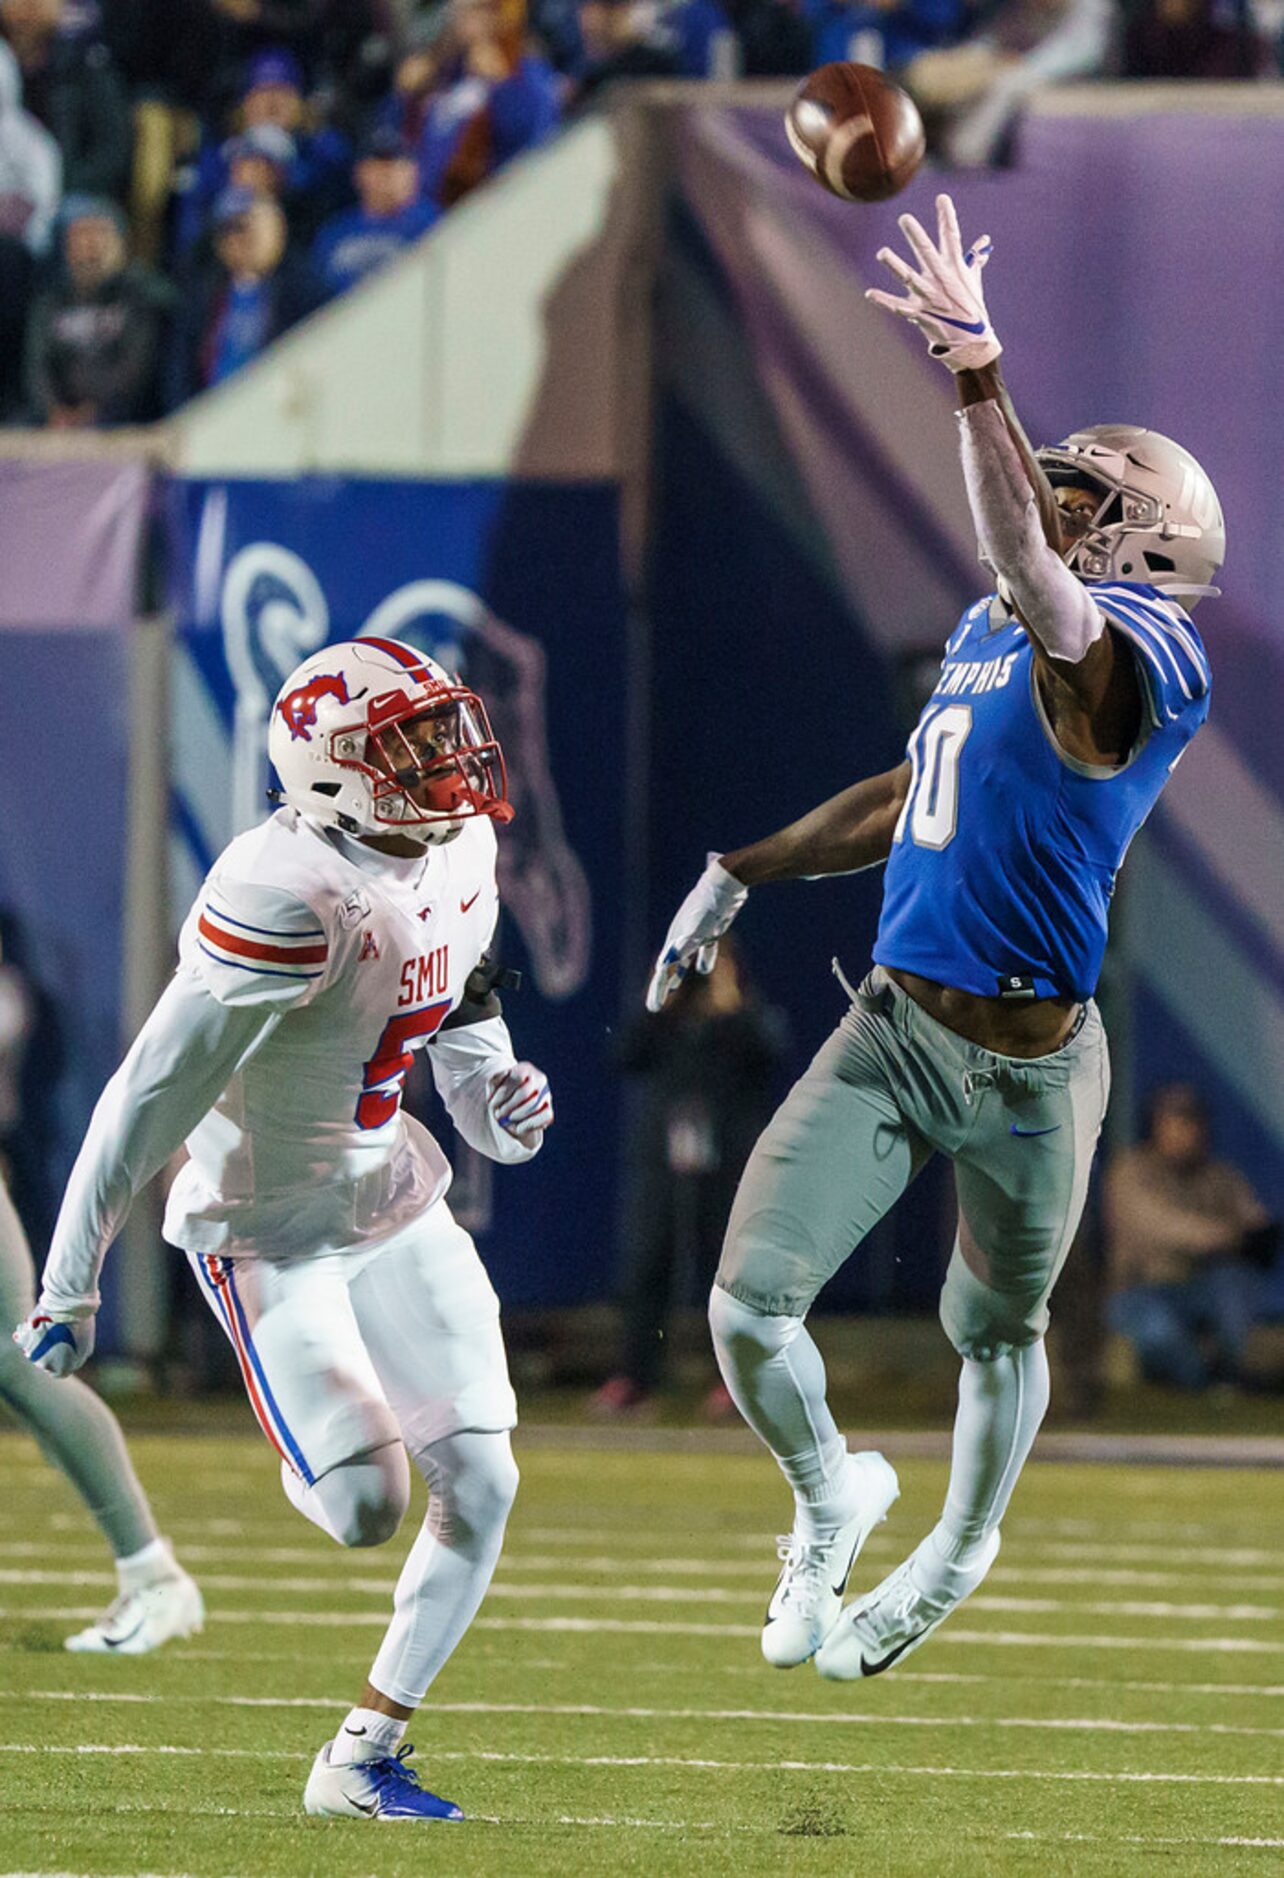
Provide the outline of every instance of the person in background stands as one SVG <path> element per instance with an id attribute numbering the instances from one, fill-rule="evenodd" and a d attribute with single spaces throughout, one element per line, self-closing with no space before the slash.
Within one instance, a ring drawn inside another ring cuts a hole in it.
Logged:
<path id="1" fill-rule="evenodd" d="M 168 404 L 172 409 L 199 391 L 223 382 L 255 357 L 284 332 L 317 308 L 322 299 L 310 266 L 288 250 L 285 217 L 278 203 L 230 188 L 217 201 L 213 217 L 215 261 L 183 304 L 170 363 Z"/>
<path id="2" fill-rule="evenodd" d="M 124 215 L 110 199 L 74 195 L 65 202 L 62 218 L 62 270 L 35 302 L 27 335 L 26 362 L 27 404 L 33 421 L 59 428 L 101 427 L 150 421 L 159 412 L 159 370 L 165 333 L 175 297 L 168 284 L 146 267 L 128 260 Z"/>
<path id="3" fill-rule="evenodd" d="M 1215 1380 L 1241 1381 L 1243 1356 L 1261 1279 L 1249 1259 L 1268 1250 L 1275 1230 L 1246 1178 L 1228 1162 L 1212 1157 L 1206 1105 L 1196 1089 L 1184 1082 L 1162 1085 L 1152 1096 L 1145 1139 L 1114 1159 L 1104 1179 L 1111 1326 L 1133 1343 L 1146 1379 L 1197 1391 Z"/>
<path id="4" fill-rule="evenodd" d="M 0 422 L 22 421 L 22 363 L 24 336 L 38 259 L 45 249 L 61 195 L 62 160 L 55 140 L 22 105 L 22 81 L 16 58 L 7 45 L 0 41 Z"/>
<path id="5" fill-rule="evenodd" d="M 403 62 L 398 74 L 402 127 L 408 136 L 418 134 L 422 193 L 446 209 L 513 158 L 544 140 L 555 128 L 560 116 L 559 78 L 547 61 L 527 48 L 524 0 L 452 0 L 447 27 L 428 48 Z"/>
<path id="6" fill-rule="evenodd" d="M 439 209 L 419 196 L 419 167 L 414 155 L 396 128 L 386 124 L 374 130 L 363 144 L 353 175 L 359 205 L 330 218 L 322 226 L 312 248 L 313 267 L 327 297 L 337 296 L 371 275 L 429 230 L 439 217 Z"/>
<path id="7" fill-rule="evenodd" d="M 630 1146 L 629 1192 L 621 1290 L 624 1324 L 619 1367 L 592 1399 L 593 1412 L 603 1417 L 630 1413 L 645 1405 L 664 1378 L 665 1330 L 673 1306 L 707 1296 L 739 1178 L 752 1146 L 773 1112 L 775 1077 L 785 1050 L 783 1019 L 761 1004 L 746 981 L 738 955 L 724 943 L 710 975 L 689 974 L 665 1010 L 639 1018 L 626 1032 L 618 1059 L 643 1084 Z M 719 1383 L 708 1398 L 706 1411 L 715 1419 L 734 1412 L 727 1391 Z"/>
<path id="8" fill-rule="evenodd" d="M 132 151 L 132 126 L 128 94 L 107 50 L 94 34 L 76 31 L 65 0 L 0 0 L 0 25 L 21 67 L 26 108 L 51 132 L 63 156 L 63 187 L 70 192 L 88 192 L 124 201 L 129 185 Z"/>

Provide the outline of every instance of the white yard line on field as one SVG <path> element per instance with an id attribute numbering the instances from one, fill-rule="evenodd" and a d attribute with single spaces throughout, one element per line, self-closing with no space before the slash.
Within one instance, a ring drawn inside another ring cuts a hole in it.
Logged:
<path id="1" fill-rule="evenodd" d="M 502 1764 L 616 1768 L 621 1769 L 659 1767 L 705 1772 L 764 1773 L 792 1772 L 942 1778 L 1052 1781 L 1064 1783 L 1204 1785 L 1250 1787 L 1284 1787 L 1284 1774 L 1229 1774 L 1176 1771 L 1065 1770 L 1018 1768 L 971 1768 L 913 1764 L 786 1760 L 733 1760 L 678 1756 L 524 1753 L 476 1749 L 436 1750 L 427 1758 L 436 1763 L 470 1761 Z M 0 1743 L 0 1754 L 57 1754 L 94 1756 L 155 1755 L 186 1758 L 254 1758 L 266 1760 L 312 1761 L 314 1754 L 305 1751 L 129 1744 L 58 1744 L 40 1743 Z"/>
<path id="2" fill-rule="evenodd" d="M 1028 1615 L 1071 1614 L 1151 1618 L 1167 1621 L 1275 1622 L 1284 1614 L 1278 1606 L 1238 1603 L 1058 1599 L 998 1596 L 983 1592 L 969 1599 L 969 1610 Z M 559 1580 L 516 1585 L 499 1579 L 488 1588 L 487 1599 L 589 1602 L 758 1606 L 761 1601 L 758 1591 L 627 1584 L 602 1587 Z M 258 1574 L 203 1574 L 202 1584 L 206 1591 L 268 1591 L 289 1596 L 335 1595 L 336 1590 L 359 1596 L 389 1597 L 392 1574 L 375 1576 L 353 1575 L 336 1584 L 329 1576 L 264 1579 Z M 66 1571 L 10 1567 L 0 1569 L 0 1584 L 47 1586 L 115 1586 L 114 1573 Z"/>
<path id="3" fill-rule="evenodd" d="M 655 1707 L 648 1706 L 474 1701 L 447 1701 L 428 1704 L 428 1714 L 543 1716 L 631 1721 L 652 1720 L 839 1726 L 892 1726 L 961 1729 L 986 1728 L 1110 1733 L 1123 1735 L 1166 1734 L 1284 1738 L 1284 1728 L 1210 1723 L 1120 1720 L 1113 1718 L 982 1717 L 853 1712 L 848 1710 L 825 1713 L 734 1708 Z M 37 1690 L 21 1692 L 0 1691 L 0 1701 L 58 1701 L 205 1707 L 216 1706 L 256 1709 L 342 1709 L 346 1697 L 212 1695 L 196 1696 L 133 1692 L 58 1690 Z"/>
<path id="4" fill-rule="evenodd" d="M 1284 1654 L 1284 1641 L 1219 1636 L 1199 1638 L 1143 1637 L 1073 1632 L 1059 1634 L 977 1630 L 946 1626 L 934 1638 L 934 1644 L 1064 1648 L 1082 1650 L 1159 1650 L 1167 1653 Z M 760 1633 L 759 1625 L 582 1617 L 513 1617 L 482 1614 L 473 1621 L 473 1630 L 598 1635 L 696 1636 L 735 1639 L 756 1639 Z M 387 1611 L 214 1610 L 206 1612 L 206 1623 L 240 1626 L 343 1628 L 385 1627 L 389 1617 Z M 91 1620 L 102 1615 L 99 1606 L 57 1607 L 0 1607 L 0 1620 L 45 1621 Z"/>
<path id="5" fill-rule="evenodd" d="M 1110 1565 L 1025 1566 L 1015 1560 L 995 1568 L 986 1581 L 990 1584 L 1070 1584 L 1162 1587 L 1182 1587 L 1201 1577 L 1215 1578 L 1221 1587 L 1269 1591 L 1284 1590 L 1284 1577 L 1255 1570 L 1227 1573 L 1225 1564 L 1279 1563 L 1275 1554 L 1207 1553 L 1208 1562 L 1185 1571 L 1128 1569 Z M 545 1552 L 527 1554 L 510 1544 L 503 1554 L 504 1573 L 565 1572 L 580 1576 L 640 1575 L 762 1580 L 771 1577 L 766 1544 L 760 1545 L 761 1559 L 728 1559 L 660 1556 L 649 1558 L 587 1553 L 572 1547 L 564 1554 Z M 215 1545 L 198 1543 L 182 1546 L 182 1558 L 189 1566 L 242 1560 L 264 1565 L 306 1565 L 327 1575 L 326 1582 L 343 1580 L 351 1565 L 344 1553 L 300 1546 Z M 88 1536 L 78 1543 L 19 1541 L 0 1542 L 0 1558 L 31 1559 L 55 1565 L 60 1558 L 79 1555 L 101 1561 L 102 1541 Z M 1110 1559 L 1127 1555 L 1128 1548 L 1048 1546 L 1040 1549 L 1039 1557 L 1065 1555 Z M 867 1542 L 863 1557 L 877 1551 L 890 1556 L 902 1551 L 897 1542 Z M 1134 1555 L 1172 1560 L 1161 1548 L 1132 1548 Z M 256 1576 L 253 1582 L 289 1586 L 288 1578 Z"/>

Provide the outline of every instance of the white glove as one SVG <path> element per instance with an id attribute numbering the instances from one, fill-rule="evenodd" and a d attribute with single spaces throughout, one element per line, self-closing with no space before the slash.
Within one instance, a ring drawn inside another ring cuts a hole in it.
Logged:
<path id="1" fill-rule="evenodd" d="M 496 1125 L 519 1141 L 526 1142 L 539 1137 L 553 1123 L 554 1113 L 547 1077 L 530 1062 L 520 1062 L 508 1069 L 496 1072 L 491 1078 L 488 1087 L 487 1106 Z"/>
<path id="2" fill-rule="evenodd" d="M 81 1367 L 92 1355 L 95 1338 L 95 1318 L 92 1312 L 73 1313 L 54 1311 L 39 1303 L 36 1308 L 12 1333 L 13 1340 L 32 1364 L 57 1378 L 68 1376 Z"/>
<path id="3" fill-rule="evenodd" d="M 747 898 L 749 889 L 720 865 L 720 855 L 709 854 L 706 869 L 675 915 L 653 972 L 646 998 L 646 1007 L 656 1013 L 686 975 L 693 961 L 700 974 L 710 974 L 717 959 L 717 941 L 728 929 Z"/>
<path id="4" fill-rule="evenodd" d="M 928 340 L 931 355 L 943 361 L 954 373 L 978 368 L 995 361 L 1003 351 L 990 322 L 981 285 L 981 273 L 992 252 L 988 234 L 963 251 L 955 208 L 947 193 L 937 196 L 938 233 L 935 245 L 913 214 L 899 216 L 899 224 L 918 262 L 917 271 L 889 248 L 880 249 L 877 257 L 905 287 L 904 298 L 876 289 L 868 289 L 865 298 L 916 324 Z"/>

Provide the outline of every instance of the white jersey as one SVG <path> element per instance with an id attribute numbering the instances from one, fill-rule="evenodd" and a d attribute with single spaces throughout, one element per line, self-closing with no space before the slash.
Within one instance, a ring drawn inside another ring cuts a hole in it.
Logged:
<path id="1" fill-rule="evenodd" d="M 446 1192 L 450 1167 L 432 1135 L 401 1111 L 401 1090 L 413 1051 L 427 1043 L 457 1003 L 493 932 L 498 912 L 493 825 L 483 817 L 465 822 L 457 838 L 412 860 L 397 860 L 320 829 L 287 807 L 230 844 L 212 870 L 180 934 L 180 967 L 196 974 L 219 1004 L 280 1011 L 284 1018 L 237 1073 L 186 1142 L 190 1159 L 173 1184 L 165 1217 L 165 1237 L 188 1250 L 231 1253 L 269 1246 L 275 1254 L 360 1244 L 391 1233 Z"/>
<path id="2" fill-rule="evenodd" d="M 401 1112 L 401 1090 L 413 1051 L 429 1043 L 434 1082 L 461 1136 L 483 1153 L 507 1163 L 530 1159 L 540 1142 L 516 1140 L 489 1113 L 489 1081 L 516 1062 L 503 1018 L 482 1015 L 442 1032 L 493 934 L 498 911 L 494 829 L 487 818 L 468 819 L 455 839 L 410 860 L 392 859 L 284 808 L 230 844 L 211 871 L 181 931 L 179 968 L 99 1102 L 65 1195 L 44 1277 L 44 1297 L 57 1307 L 97 1301 L 97 1270 L 136 1193 L 185 1141 L 189 1158 L 174 1182 L 164 1218 L 166 1238 L 192 1253 L 291 1258 L 375 1243 L 392 1235 L 443 1195 L 451 1179 L 447 1160 L 428 1130 Z"/>

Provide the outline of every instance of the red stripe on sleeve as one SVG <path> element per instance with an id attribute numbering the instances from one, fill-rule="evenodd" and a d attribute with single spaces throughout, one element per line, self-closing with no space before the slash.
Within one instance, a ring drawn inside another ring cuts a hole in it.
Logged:
<path id="1" fill-rule="evenodd" d="M 198 928 L 203 936 L 212 940 L 224 949 L 237 955 L 265 963 L 314 964 L 324 963 L 328 955 L 327 943 L 290 948 L 264 944 L 230 932 L 214 923 L 208 914 L 202 914 Z"/>

